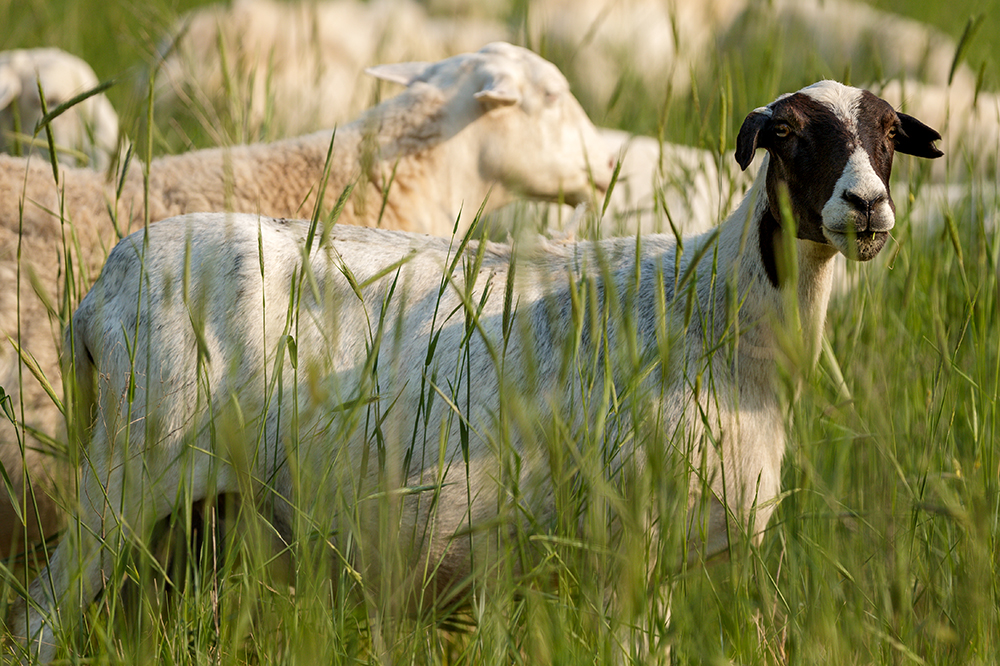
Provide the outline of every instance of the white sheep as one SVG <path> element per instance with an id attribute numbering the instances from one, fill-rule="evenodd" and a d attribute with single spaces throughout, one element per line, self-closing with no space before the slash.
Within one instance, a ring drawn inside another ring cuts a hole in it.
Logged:
<path id="1" fill-rule="evenodd" d="M 877 9 L 856 0 L 678 0 L 537 0 L 526 5 L 528 34 L 510 36 L 534 44 L 545 44 L 552 58 L 573 81 L 580 99 L 588 109 L 607 109 L 623 78 L 638 80 L 654 101 L 689 90 L 693 82 L 714 85 L 711 66 L 723 53 L 739 59 L 741 53 L 776 41 L 804 46 L 815 60 L 834 72 L 848 71 L 875 79 L 866 86 L 884 96 L 887 101 L 917 115 L 944 132 L 943 150 L 953 159 L 968 154 L 967 162 L 980 173 L 991 173 L 997 164 L 1000 117 L 997 93 L 977 93 L 977 75 L 964 61 L 951 71 L 958 47 L 954 39 L 929 24 Z M 933 164 L 933 177 L 940 182 L 958 171 L 948 160 Z M 452 13 L 468 7 L 465 0 L 431 0 L 431 6 L 455 4 Z M 799 52 L 786 44 L 785 53 Z"/>
<path id="2" fill-rule="evenodd" d="M 91 67 L 80 58 L 56 48 L 38 48 L 0 51 L 0 152 L 10 152 L 19 144 L 23 153 L 30 151 L 47 154 L 48 146 L 44 132 L 34 135 L 36 125 L 43 117 L 38 87 L 40 81 L 49 112 L 78 95 L 98 86 L 99 82 Z M 71 165 L 87 165 L 101 169 L 107 167 L 118 146 L 118 117 L 108 99 L 102 94 L 96 94 L 73 106 L 50 122 L 59 161 Z"/>
<path id="3" fill-rule="evenodd" d="M 362 75 L 364 68 L 377 62 L 432 61 L 479 48 L 482 44 L 505 39 L 507 33 L 499 23 L 429 17 L 421 6 L 410 0 L 278 2 L 274 0 L 237 0 L 231 4 L 216 4 L 198 8 L 181 17 L 160 49 L 162 59 L 154 63 L 157 114 L 170 115 L 184 102 L 211 118 L 221 109 L 236 110 L 241 116 L 237 120 L 251 137 L 265 133 L 278 136 L 303 133 L 342 123 L 370 105 L 376 92 L 373 82 Z"/>
<path id="4" fill-rule="evenodd" d="M 525 529 L 545 532 L 555 525 L 552 455 L 538 439 L 554 417 L 571 428 L 597 429 L 618 446 L 594 479 L 619 484 L 655 456 L 661 470 L 680 470 L 679 493 L 688 485 L 688 519 L 672 519 L 672 529 L 685 530 L 692 559 L 726 550 L 731 533 L 758 538 L 775 506 L 787 430 L 777 371 L 782 357 L 812 364 L 818 352 L 832 280 L 832 260 L 839 253 L 864 262 L 879 254 L 895 221 L 889 181 L 894 151 L 936 158 L 938 133 L 868 92 L 825 80 L 749 113 L 737 138 L 736 160 L 745 169 L 760 146 L 769 152 L 740 207 L 717 230 L 685 239 L 681 253 L 672 234 L 577 243 L 546 243 L 517 254 L 510 246 L 472 243 L 457 256 L 451 240 L 337 225 L 323 237 L 309 235 L 310 223 L 247 215 L 201 214 L 170 219 L 127 238 L 113 250 L 98 282 L 79 306 L 67 341 L 83 398 L 80 414 L 96 413 L 80 493 L 80 529 L 62 541 L 9 626 L 30 637 L 31 649 L 45 663 L 55 657 L 53 623 L 92 601 L 124 540 L 145 539 L 151 524 L 185 502 L 224 492 L 253 492 L 273 509 L 273 523 L 286 539 L 307 510 L 312 529 L 358 543 L 358 568 L 377 586 L 381 564 L 398 554 L 411 583 L 442 593 L 489 569 L 492 548 Z M 592 353 L 617 385 L 618 411 L 603 397 L 607 385 L 586 379 Z M 780 220 L 784 192 L 795 220 L 794 238 Z M 627 414 L 649 414 L 633 424 Z"/>
<path id="5" fill-rule="evenodd" d="M 624 71 L 637 75 L 650 90 L 663 90 L 668 82 L 675 91 L 687 89 L 691 74 L 703 73 L 714 49 L 738 51 L 749 37 L 780 32 L 802 34 L 832 68 L 843 69 L 853 58 L 874 56 L 886 78 L 904 77 L 938 86 L 946 85 L 956 46 L 953 40 L 931 26 L 849 0 L 779 0 L 762 4 L 741 0 L 713 0 L 664 3 L 657 0 L 541 0 L 527 5 L 529 34 L 520 36 L 503 25 L 512 9 L 507 2 L 488 4 L 433 0 L 424 4 L 447 16 L 435 16 L 411 0 L 302 0 L 284 4 L 271 0 L 237 0 L 231 4 L 208 5 L 180 18 L 162 45 L 156 96 L 161 109 L 170 109 L 181 97 L 203 105 L 220 93 L 239 97 L 247 86 L 247 123 L 258 130 L 266 121 L 283 134 L 301 133 L 344 122 L 369 104 L 373 90 L 360 72 L 371 63 L 412 59 L 434 60 L 474 49 L 487 41 L 523 39 L 534 44 L 545 44 L 554 54 L 571 53 L 565 63 L 598 109 L 607 103 Z M 954 73 L 955 85 L 967 91 L 975 88 L 975 74 L 962 64 Z M 103 132 L 104 147 L 113 152 L 117 131 Z M 50 58 L 55 49 L 7 52 Z M 83 62 L 63 66 L 90 70 Z M 98 83 L 90 72 L 89 88 Z"/>
<path id="6" fill-rule="evenodd" d="M 665 3 L 660 0 L 543 0 L 525 4 L 527 32 L 508 31 L 511 39 L 542 45 L 567 68 L 594 109 L 605 109 L 623 77 L 635 76 L 660 100 L 669 85 L 675 93 L 689 88 L 692 76 L 705 77 L 715 52 L 735 53 L 762 40 L 785 37 L 806 40 L 833 69 L 859 71 L 874 56 L 884 76 L 912 78 L 928 82 L 927 92 L 913 97 L 922 104 L 916 115 L 939 127 L 948 107 L 942 98 L 962 98 L 952 105 L 955 130 L 965 130 L 969 123 L 961 122 L 975 89 L 975 75 L 963 64 L 956 69 L 952 86 L 946 86 L 956 46 L 952 39 L 930 26 L 849 0 L 781 0 L 758 4 L 743 0 L 711 0 Z M 391 59 L 441 57 L 474 41 L 477 35 L 501 34 L 512 9 L 509 2 L 470 3 L 465 0 L 429 0 L 430 15 L 411 0 L 378 0 L 372 4 L 348 0 L 303 0 L 278 6 L 271 0 L 238 0 L 232 6 L 213 4 L 190 12 L 177 23 L 157 82 L 160 109 L 175 108 L 179 93 L 200 108 L 227 107 L 250 114 L 242 120 L 254 134 L 267 122 L 271 131 L 304 130 L 339 122 L 372 94 L 371 88 L 357 88 L 361 68 L 376 57 L 378 49 L 391 49 Z M 624 150 L 622 185 L 615 190 L 601 232 L 668 229 L 664 206 L 686 234 L 712 227 L 730 211 L 736 194 L 747 181 L 718 168 L 717 155 L 646 137 L 616 138 Z M 989 119 L 989 100 L 983 100 L 979 132 L 947 131 L 945 148 L 948 155 L 959 155 L 961 142 L 985 162 L 997 154 L 988 138 L 1000 132 L 1000 118 Z M 574 229 L 582 216 L 550 206 L 543 219 L 562 229 Z M 239 85 L 225 85 L 224 66 L 232 80 L 246 83 L 250 100 L 218 100 L 211 95 L 238 95 Z M 942 180 L 948 167 L 943 161 L 934 165 L 934 176 Z M 901 102 L 891 84 L 883 89 L 892 104 Z M 349 101 L 343 90 L 356 91 Z"/>
<path id="7" fill-rule="evenodd" d="M 618 156 L 618 175 L 608 201 L 597 202 L 600 215 L 594 215 L 594 206 L 580 205 L 574 208 L 564 204 L 524 202 L 506 208 L 493 214 L 493 224 L 500 228 L 513 229 L 529 220 L 532 227 L 554 238 L 594 238 L 656 233 L 698 234 L 715 226 L 733 210 L 752 179 L 755 169 L 744 172 L 737 168 L 731 154 L 720 155 L 704 150 L 612 129 L 599 128 L 599 132 Z"/>
<path id="8" fill-rule="evenodd" d="M 604 108 L 621 75 L 623 62 L 654 90 L 661 88 L 671 75 L 689 74 L 690 64 L 704 55 L 719 24 L 735 16 L 746 3 L 735 0 L 679 3 L 675 11 L 659 0 L 631 0 L 627 2 L 555 0 L 527 4 L 530 35 L 519 35 L 501 22 L 510 7 L 497 7 L 500 15 L 455 17 L 451 11 L 430 17 L 426 9 L 412 0 L 297 0 L 288 4 L 268 0 L 237 0 L 198 8 L 181 17 L 161 46 L 162 60 L 154 63 L 157 105 L 161 113 L 169 113 L 183 100 L 200 110 L 230 109 L 247 115 L 239 119 L 251 133 L 260 132 L 265 124 L 279 132 L 300 132 L 341 122 L 369 102 L 372 90 L 360 75 L 363 67 L 373 62 L 407 59 L 436 59 L 472 48 L 477 39 L 505 39 L 546 46 L 555 53 L 571 52 L 574 56 L 566 61 L 594 108 Z M 675 46 L 672 38 L 675 19 L 686 42 Z"/>
<path id="9" fill-rule="evenodd" d="M 325 220 L 345 187 L 354 186 L 337 221 L 448 236 L 457 227 L 463 233 L 484 201 L 487 213 L 519 197 L 578 204 L 604 192 L 610 182 L 613 156 L 571 93 L 565 79 L 554 66 L 526 49 L 497 42 L 478 51 L 435 63 L 407 63 L 374 67 L 370 73 L 408 86 L 403 93 L 375 107 L 347 126 L 281 142 L 205 150 L 156 159 L 149 166 L 148 210 L 151 222 L 190 211 L 233 210 L 279 216 L 309 216 L 323 183 L 324 165 L 333 138 L 333 150 L 322 215 Z M 117 211 L 117 229 L 127 232 L 142 226 L 145 196 L 142 174 L 134 167 L 125 177 L 120 198 L 116 198 L 117 182 L 107 182 L 104 175 L 88 169 L 63 169 L 57 187 L 47 162 L 0 156 L 0 190 L 8 202 L 0 211 L 0 280 L 7 285 L 16 285 L 18 246 L 22 253 L 20 289 L 0 289 L 0 331 L 22 342 L 60 394 L 56 318 L 49 310 L 74 294 L 64 290 L 63 233 L 69 233 L 76 288 L 82 294 L 117 238 L 107 209 Z M 54 437 L 61 419 L 50 397 L 6 341 L 0 347 L 0 384 L 18 405 L 23 400 L 26 424 Z M 14 480 L 17 495 L 22 496 L 20 455 L 12 425 L 0 418 L 0 457 Z M 0 494 L 0 553 L 6 554 L 24 533 L 4 492 Z M 25 453 L 30 477 L 42 479 L 63 467 L 31 446 Z M 42 481 L 36 497 L 47 518 L 61 516 L 50 497 L 52 484 Z M 38 521 L 29 516 L 28 541 L 59 528 L 59 520 Z M 63 211 L 72 225 L 64 228 L 56 212 Z M 18 210 L 23 201 L 23 225 Z"/>
<path id="10" fill-rule="evenodd" d="M 182 99 L 202 110 L 226 108 L 248 113 L 242 120 L 250 134 L 259 134 L 266 123 L 270 132 L 297 132 L 335 125 L 366 104 L 374 92 L 361 75 L 364 66 L 376 60 L 437 59 L 507 32 L 500 22 L 470 18 L 428 17 L 424 8 L 410 0 L 377 0 L 368 4 L 352 0 L 301 1 L 281 4 L 271 0 L 238 0 L 230 5 L 215 4 L 199 8 L 181 17 L 161 51 L 165 54 L 158 66 L 156 96 L 159 113 L 170 113 Z M 609 206 L 608 220 L 601 225 L 605 235 L 616 229 L 668 230 L 664 205 L 674 219 L 684 221 L 683 230 L 689 233 L 716 225 L 730 210 L 747 179 L 732 179 L 731 169 L 720 174 L 715 157 L 708 152 L 613 130 L 602 130 L 622 155 L 622 174 Z M 550 209 L 548 218 L 577 222 L 571 210 Z M 218 95 L 241 95 L 245 89 L 248 100 L 218 99 Z M 654 193 L 662 189 L 664 202 L 654 201 Z"/>
<path id="11" fill-rule="evenodd" d="M 695 235 L 714 227 L 735 208 L 755 172 L 749 174 L 737 168 L 731 154 L 719 155 L 706 150 L 599 127 L 600 133 L 619 154 L 620 170 L 604 215 L 599 220 L 601 235 L 606 236 L 672 232 L 671 223 L 684 235 Z M 590 215 L 576 215 L 575 221 Z"/>
<path id="12" fill-rule="evenodd" d="M 856 0 L 681 0 L 535 0 L 525 5 L 526 18 L 516 24 L 527 29 L 509 39 L 544 45 L 572 80 L 581 84 L 578 94 L 591 108 L 606 109 L 623 74 L 637 78 L 649 91 L 686 91 L 693 81 L 710 73 L 710 67 L 720 52 L 738 54 L 749 45 L 785 37 L 807 43 L 817 59 L 835 69 L 857 71 L 874 60 L 884 78 L 911 78 L 937 86 L 947 85 L 956 47 L 954 40 L 930 25 L 892 13 L 881 11 Z M 427 0 L 430 7 L 450 16 L 503 17 L 512 10 L 501 3 L 471 3 L 466 0 Z M 974 88 L 975 74 L 964 64 L 955 72 L 955 84 Z"/>
<path id="13" fill-rule="evenodd" d="M 954 85 L 969 89 L 975 86 L 975 73 L 964 63 L 951 72 L 957 48 L 956 40 L 930 24 L 874 8 L 870 4 L 853 0 L 775 0 L 766 4 L 743 0 L 739 12 L 729 16 L 720 41 L 724 48 L 736 51 L 749 45 L 782 37 L 807 46 L 819 61 L 834 69 L 849 69 L 857 75 L 876 76 L 886 80 L 899 78 L 916 80 L 934 86 L 948 87 L 950 76 Z M 869 70 L 873 67 L 879 68 L 877 73 Z"/>

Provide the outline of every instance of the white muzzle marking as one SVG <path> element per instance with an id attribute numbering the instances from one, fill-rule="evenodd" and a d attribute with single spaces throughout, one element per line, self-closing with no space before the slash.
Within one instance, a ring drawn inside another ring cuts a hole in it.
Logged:
<path id="1" fill-rule="evenodd" d="M 822 210 L 824 233 L 831 232 L 839 235 L 862 232 L 883 232 L 891 230 L 894 225 L 894 214 L 889 202 L 889 195 L 885 185 L 872 166 L 867 151 L 859 147 L 851 156 L 845 166 L 842 174 L 835 185 L 832 195 Z M 850 201 L 873 202 L 867 214 Z"/>

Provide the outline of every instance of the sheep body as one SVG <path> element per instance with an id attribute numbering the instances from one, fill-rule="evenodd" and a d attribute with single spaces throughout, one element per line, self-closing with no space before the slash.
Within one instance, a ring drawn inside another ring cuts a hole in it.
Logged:
<path id="1" fill-rule="evenodd" d="M 47 154 L 47 143 L 43 133 L 31 140 L 34 129 L 43 116 L 38 87 L 40 81 L 49 111 L 100 83 L 88 64 L 76 56 L 56 48 L 38 48 L 0 51 L 0 152 L 10 152 L 17 141 L 23 147 L 30 143 L 30 151 Z M 118 117 L 108 99 L 102 93 L 92 96 L 68 109 L 50 123 L 59 160 L 69 165 L 89 165 L 103 170 L 117 150 L 118 134 Z M 20 128 L 21 138 L 11 137 L 15 127 L 15 111 Z"/>
<path id="2" fill-rule="evenodd" d="M 185 98 L 199 108 L 237 107 L 250 109 L 242 121 L 250 135 L 266 132 L 299 132 L 336 125 L 362 107 L 374 93 L 360 73 L 370 61 L 433 60 L 507 33 L 502 24 L 485 19 L 429 16 L 422 6 L 407 0 L 380 0 L 368 4 L 347 0 L 277 3 L 272 0 L 239 0 L 231 5 L 209 5 L 182 16 L 162 50 L 166 54 L 157 75 L 157 103 L 160 113 L 169 113 Z M 601 130 L 613 146 L 618 146 L 623 158 L 622 177 L 609 205 L 609 223 L 601 224 L 605 235 L 619 231 L 663 231 L 669 229 L 662 206 L 654 200 L 654 192 L 663 189 L 666 208 L 685 234 L 714 227 L 732 208 L 748 180 L 717 166 L 718 160 L 708 152 L 615 130 Z M 211 95 L 226 90 L 225 77 L 245 83 L 251 97 L 248 104 L 229 105 Z M 548 218 L 578 222 L 572 211 L 551 207 Z M 617 24 L 643 24 L 637 16 L 623 16 L 612 14 Z M 648 62 L 659 62 L 667 54 L 651 55 Z M 662 44 L 666 38 L 661 30 L 654 41 Z M 580 83 L 591 86 L 594 77 L 587 76 Z M 302 80 L 314 82 L 312 86 L 302 86 Z"/>
<path id="3" fill-rule="evenodd" d="M 506 39 L 506 30 L 492 22 L 429 17 L 421 6 L 408 0 L 388 0 L 284 3 L 271 0 L 238 0 L 230 5 L 211 5 L 183 15 L 162 48 L 163 60 L 157 64 L 156 99 L 158 113 L 169 114 L 185 101 L 209 113 L 232 102 L 219 94 L 234 95 L 247 114 L 239 119 L 252 136 L 267 131 L 279 135 L 298 134 L 341 123 L 368 107 L 376 92 L 371 80 L 362 75 L 364 68 L 378 62 L 431 61 L 474 50 L 486 43 Z"/>
<path id="4" fill-rule="evenodd" d="M 630 134 L 622 131 L 599 128 L 600 132 L 610 146 L 617 148 L 621 165 L 618 178 L 599 224 L 602 237 L 672 232 L 671 223 L 682 235 L 695 235 L 713 228 L 735 208 L 752 179 L 755 169 L 744 172 L 736 168 L 731 153 L 720 155 L 692 147 L 658 140 L 652 137 Z M 581 216 L 576 214 L 571 220 L 578 224 Z"/>
<path id="5" fill-rule="evenodd" d="M 63 289 L 65 260 L 63 238 L 72 250 L 75 288 L 83 291 L 103 262 L 117 234 L 107 210 L 116 210 L 117 229 L 123 234 L 142 226 L 147 204 L 150 222 L 192 211 L 234 210 L 280 216 L 309 216 L 315 205 L 332 139 L 333 150 L 322 217 L 326 220 L 344 187 L 355 186 L 337 221 L 344 223 L 405 229 L 443 235 L 465 230 L 484 201 L 488 212 L 521 196 L 580 203 L 606 188 L 611 176 L 611 153 L 553 65 L 527 50 L 501 43 L 433 64 L 413 63 L 375 67 L 372 73 L 410 86 L 348 126 L 273 143 L 210 149 L 155 159 L 148 166 L 148 193 L 139 167 L 112 182 L 103 174 L 87 169 L 63 169 L 57 186 L 48 164 L 23 158 L 0 157 L 0 190 L 18 198 L 0 213 L 0 277 L 15 285 L 21 248 L 20 289 L 0 290 L 0 330 L 19 340 L 59 391 L 57 314 L 64 299 L 76 300 Z M 17 404 L 23 401 L 26 423 L 53 437 L 61 418 L 48 395 L 23 366 L 11 346 L 0 344 L 0 383 Z M 0 519 L 12 529 L 0 531 L 0 553 L 23 531 L 5 498 L 0 501 Z M 0 446 L 5 464 L 20 457 L 12 425 L 0 423 Z M 31 448 L 25 453 L 29 474 L 59 467 L 46 455 Z M 19 463 L 7 467 L 21 495 Z M 35 493 L 42 505 L 52 504 L 48 491 Z M 34 521 L 27 534 L 32 542 L 40 533 Z M 58 521 L 44 525 L 44 535 L 59 527 Z M 62 225 L 59 210 L 72 225 Z M 18 211 L 23 201 L 23 224 Z"/>
<path id="6" fill-rule="evenodd" d="M 597 201 L 599 215 L 594 215 L 594 207 L 590 205 L 571 206 L 553 203 L 521 202 L 493 214 L 491 224 L 501 229 L 514 229 L 526 219 L 535 221 L 539 231 L 553 238 L 595 238 L 660 233 L 698 234 L 713 228 L 733 210 L 756 172 L 753 167 L 744 172 L 732 166 L 732 152 L 720 156 L 709 151 L 600 127 L 599 131 L 618 158 L 620 165 L 618 177 L 607 201 Z"/>
<path id="7" fill-rule="evenodd" d="M 380 554 L 401 546 L 405 572 L 419 585 L 424 571 L 433 571 L 432 588 L 442 592 L 467 581 L 493 537 L 501 539 L 521 521 L 543 532 L 555 517 L 544 452 L 532 448 L 538 425 L 553 415 L 577 414 L 575 426 L 598 415 L 573 412 L 571 405 L 594 405 L 594 388 L 567 366 L 575 285 L 588 282 L 597 294 L 619 294 L 628 312 L 598 297 L 592 319 L 602 330 L 580 338 L 581 357 L 606 344 L 612 381 L 628 381 L 630 371 L 646 379 L 623 400 L 651 403 L 649 421 L 609 427 L 637 428 L 599 474 L 642 470 L 646 454 L 679 458 L 698 471 L 687 476 L 691 515 L 672 524 L 689 532 L 689 557 L 720 552 L 740 530 L 757 537 L 774 509 L 786 436 L 776 365 L 788 335 L 802 340 L 804 365 L 815 361 L 831 288 L 833 258 L 839 251 L 865 261 L 878 254 L 895 220 L 888 182 L 893 149 L 934 158 L 937 133 L 866 92 L 824 81 L 748 114 L 737 143 L 737 161 L 746 168 L 759 145 L 770 151 L 747 196 L 718 231 L 685 239 L 679 258 L 674 235 L 541 244 L 514 259 L 510 246 L 472 244 L 456 262 L 450 241 L 402 233 L 337 226 L 309 245 L 308 223 L 224 214 L 202 214 L 167 220 L 120 242 L 74 317 L 72 362 L 84 393 L 82 412 L 98 407 L 88 455 L 95 472 L 84 474 L 80 498 L 82 530 L 61 545 L 30 591 L 41 607 L 66 606 L 74 562 L 81 562 L 85 604 L 94 596 L 121 537 L 142 539 L 152 522 L 172 511 L 176 499 L 255 488 L 271 499 L 277 529 L 291 539 L 299 501 L 358 513 L 357 540 L 366 578 L 379 579 Z M 525 404 L 540 406 L 529 424 L 510 424 L 515 466 L 508 468 L 491 435 L 512 387 Z M 396 498 L 399 524 L 388 543 L 379 541 L 377 509 L 358 500 L 379 495 Z M 27 628 L 44 661 L 53 656 L 49 621 L 33 610 L 12 624 Z M 797 223 L 796 240 L 781 230 L 778 190 L 787 191 Z M 240 435 L 213 441 L 207 422 L 234 423 Z M 347 530 L 334 511 L 313 516 L 322 529 Z M 798 273 L 779 265 L 785 243 L 794 243 Z M 627 358 L 629 318 L 640 368 Z M 397 490 L 433 487 L 433 499 Z M 303 284 L 297 308 L 288 306 L 298 278 Z M 200 266 L 183 290 L 184 265 Z M 428 400 L 426 381 L 437 386 L 442 399 Z M 654 370 L 666 357 L 674 360 L 671 373 Z M 824 155 L 828 169 L 814 169 L 816 154 Z M 698 393 L 696 376 L 715 389 Z M 377 438 L 363 423 L 380 423 Z M 783 141 L 785 129 L 804 139 Z M 688 296 L 696 316 L 684 315 Z M 687 289 L 681 276 L 696 271 Z M 793 293 L 798 311 L 786 310 Z M 304 270 L 303 247 L 312 247 Z"/>
<path id="8" fill-rule="evenodd" d="M 658 0 L 543 0 L 526 6 L 528 34 L 520 34 L 503 26 L 511 8 L 505 3 L 427 2 L 429 9 L 408 0 L 381 0 L 369 4 L 350 0 L 307 0 L 279 6 L 271 0 L 239 0 L 231 5 L 211 5 L 182 16 L 168 40 L 157 92 L 165 108 L 177 101 L 176 91 L 191 88 L 195 102 L 224 87 L 219 45 L 234 78 L 253 82 L 250 125 L 258 128 L 267 116 L 267 81 L 274 87 L 274 99 L 299 99 L 290 82 L 315 81 L 320 96 L 331 97 L 322 104 L 276 104 L 271 120 L 288 131 L 302 131 L 343 121 L 369 99 L 370 90 L 356 88 L 361 68 L 377 60 L 436 59 L 473 47 L 477 40 L 504 39 L 544 45 L 554 54 L 572 54 L 565 62 L 585 101 L 595 108 L 606 108 L 624 70 L 638 77 L 648 90 L 689 89 L 692 74 L 703 73 L 714 48 L 736 52 L 761 34 L 802 34 L 828 63 L 848 63 L 873 52 L 885 78 L 911 78 L 937 86 L 947 86 L 955 49 L 955 41 L 931 26 L 850 0 L 782 0 L 763 4 L 740 0 L 665 3 Z M 975 74 L 962 64 L 952 78 L 965 89 L 974 89 Z M 356 91 L 350 104 L 342 90 Z M 324 92 L 325 80 L 336 93 Z"/>
<path id="9" fill-rule="evenodd" d="M 607 108 L 624 71 L 638 78 L 647 90 L 683 91 L 708 73 L 715 51 L 738 54 L 750 46 L 779 39 L 802 39 L 821 61 L 836 69 L 859 71 L 873 59 L 884 79 L 909 78 L 942 88 L 951 82 L 967 90 L 975 89 L 975 74 L 964 64 L 951 73 L 956 47 L 954 40 L 933 26 L 852 0 L 775 0 L 763 3 L 752 0 L 720 0 L 665 2 L 654 0 L 541 0 L 527 5 L 528 43 L 545 43 L 550 52 L 572 54 L 563 67 L 572 81 L 581 83 L 579 93 L 587 108 Z M 486 17 L 460 0 L 451 9 L 440 7 L 451 0 L 431 0 L 430 5 L 449 15 L 463 14 Z"/>

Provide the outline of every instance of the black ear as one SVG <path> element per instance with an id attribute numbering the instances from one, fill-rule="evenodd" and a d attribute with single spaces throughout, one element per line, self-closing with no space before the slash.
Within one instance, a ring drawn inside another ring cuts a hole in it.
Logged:
<path id="1" fill-rule="evenodd" d="M 770 115 L 759 111 L 754 111 L 747 116 L 742 125 L 737 137 L 735 157 L 742 170 L 746 170 L 752 161 L 758 146 L 758 136 L 760 132 L 770 119 Z"/>
<path id="2" fill-rule="evenodd" d="M 941 139 L 939 132 L 925 125 L 915 118 L 906 114 L 896 112 L 901 124 L 900 129 L 896 134 L 894 141 L 896 151 L 914 156 L 928 158 L 938 158 L 944 153 L 934 146 L 934 142 Z"/>

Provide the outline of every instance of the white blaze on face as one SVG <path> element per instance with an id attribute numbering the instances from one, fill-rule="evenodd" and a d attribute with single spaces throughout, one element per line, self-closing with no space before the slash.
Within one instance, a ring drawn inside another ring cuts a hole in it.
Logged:
<path id="1" fill-rule="evenodd" d="M 848 160 L 840 177 L 835 185 L 831 196 L 822 210 L 824 233 L 833 241 L 828 232 L 843 234 L 850 232 L 879 231 L 889 231 L 894 225 L 894 214 L 889 202 L 889 197 L 885 184 L 873 168 L 867 151 L 859 146 Z M 867 217 L 852 201 L 870 203 L 870 211 Z"/>
<path id="2" fill-rule="evenodd" d="M 828 105 L 845 125 L 852 134 L 857 135 L 857 122 L 856 113 L 863 91 L 860 89 L 844 85 L 834 81 L 824 80 L 803 88 L 800 92 Z"/>

